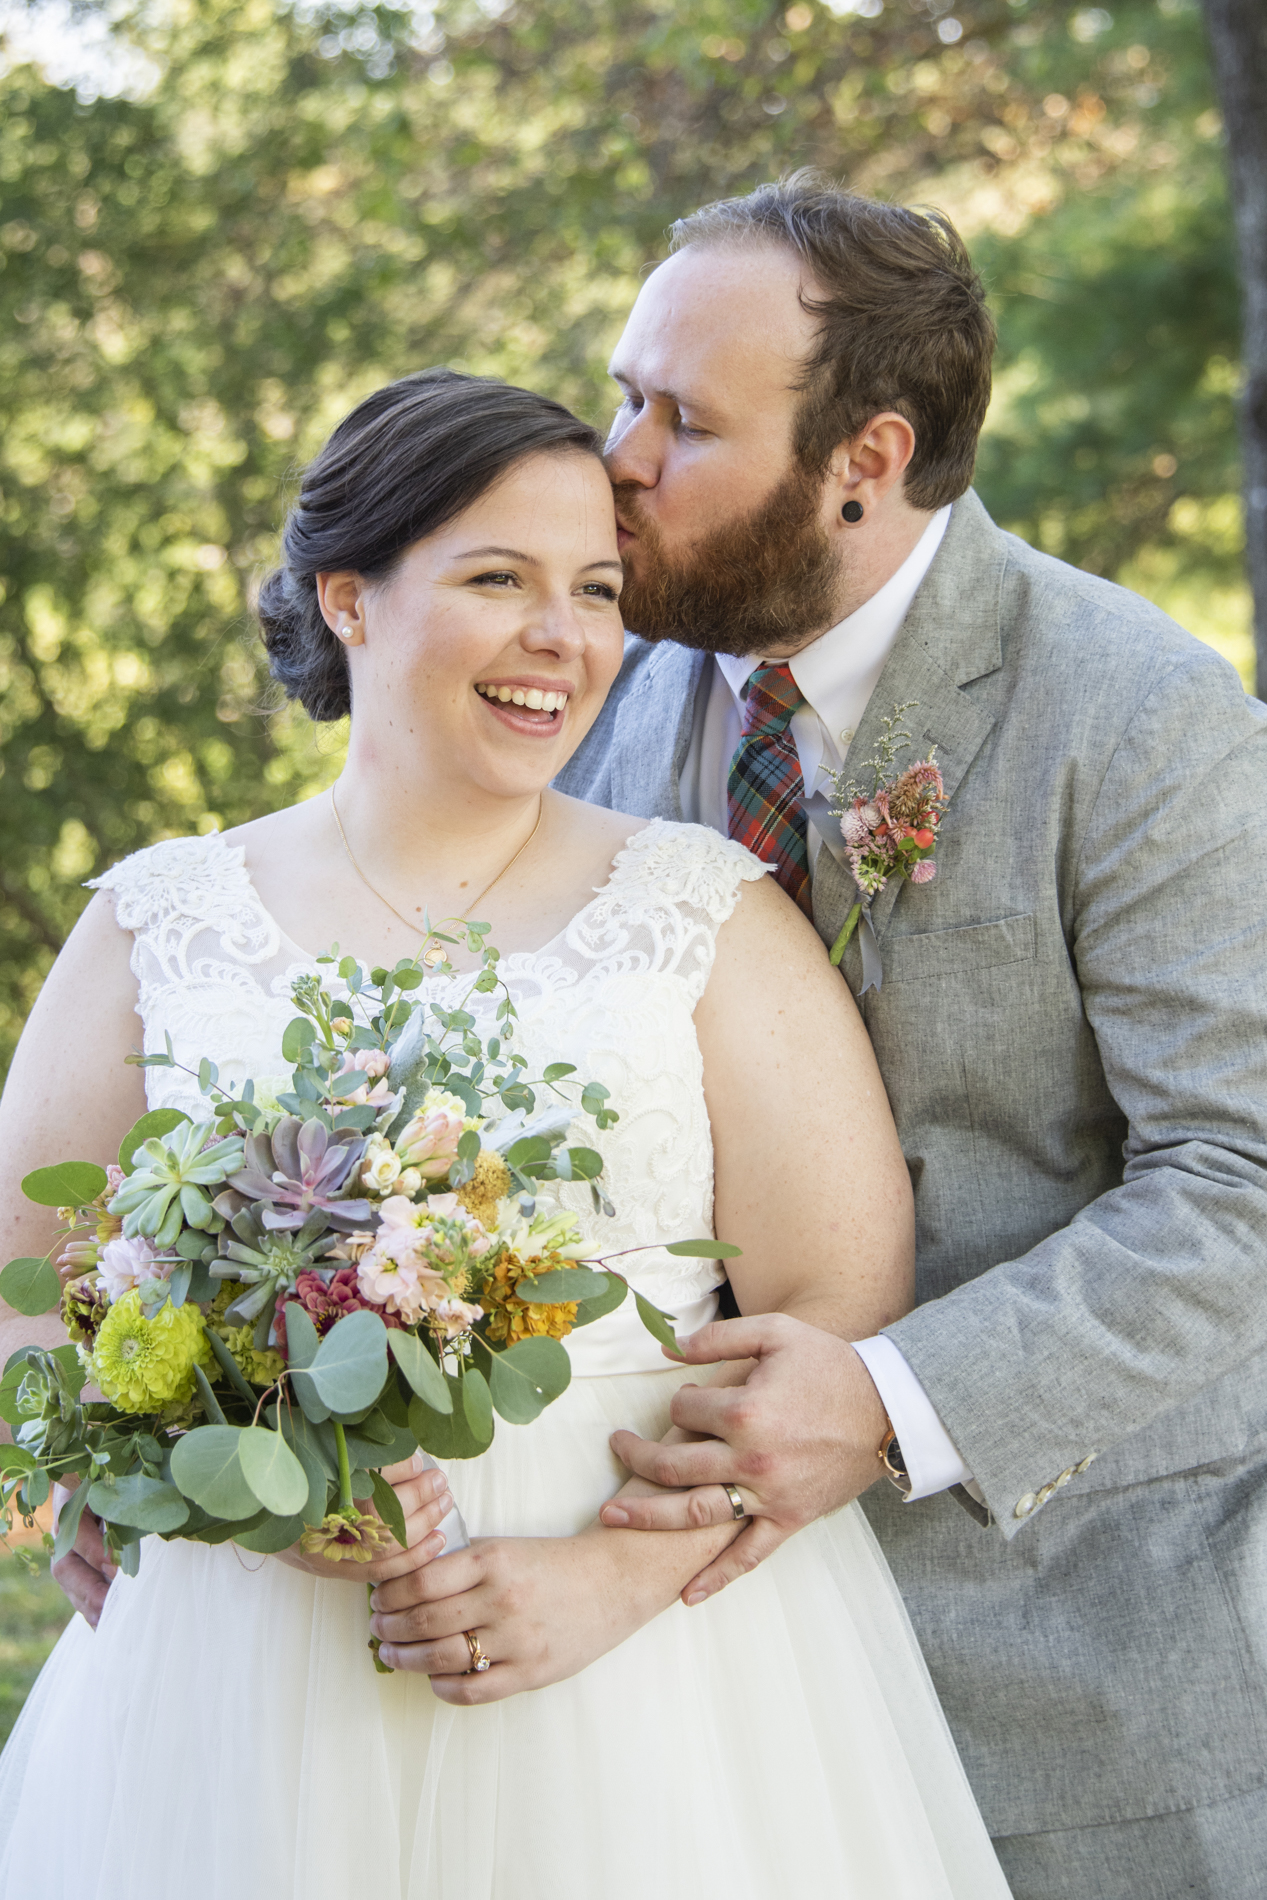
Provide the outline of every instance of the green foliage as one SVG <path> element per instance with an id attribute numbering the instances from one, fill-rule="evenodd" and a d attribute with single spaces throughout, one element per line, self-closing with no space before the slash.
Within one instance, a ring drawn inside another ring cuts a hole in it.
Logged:
<path id="1" fill-rule="evenodd" d="M 13 1558 L 0 1563 L 0 1743 L 6 1741 L 33 1681 L 74 1610 L 49 1573 L 47 1558 L 32 1558 L 31 1574 Z"/>
<path id="2" fill-rule="evenodd" d="M 1237 318 L 1221 157 L 1195 0 L 1116 0 L 1110 11 L 1037 0 L 890 1 L 875 18 L 782 0 L 439 0 L 432 14 L 270 0 L 136 0 L 113 15 L 160 75 L 148 97 L 84 99 L 19 65 L 0 73 L 0 1059 L 5 1058 L 51 960 L 85 901 L 80 881 L 153 838 L 235 824 L 325 785 L 337 770 L 341 739 L 273 706 L 250 625 L 251 588 L 270 561 L 295 470 L 349 404 L 384 379 L 436 361 L 532 383 L 602 424 L 611 412 L 605 356 L 669 222 L 702 201 L 811 162 L 877 194 L 942 204 L 962 226 L 986 269 L 1002 322 L 999 393 L 981 460 L 981 488 L 997 515 L 1047 547 L 1193 610 L 1197 630 L 1232 644 L 1244 630 L 1233 456 Z"/>

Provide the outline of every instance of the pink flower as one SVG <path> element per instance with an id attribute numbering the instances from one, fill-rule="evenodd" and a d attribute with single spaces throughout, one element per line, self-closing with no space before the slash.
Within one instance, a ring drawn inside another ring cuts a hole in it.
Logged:
<path id="1" fill-rule="evenodd" d="M 142 1281 L 165 1278 L 171 1263 L 157 1261 L 153 1247 L 145 1237 L 125 1238 L 117 1235 L 103 1246 L 98 1264 L 102 1282 L 111 1304 Z"/>
<path id="2" fill-rule="evenodd" d="M 381 1243 L 362 1260 L 357 1270 L 359 1289 L 366 1301 L 385 1314 L 397 1315 L 405 1325 L 414 1325 L 430 1310 L 451 1297 L 451 1290 L 443 1275 L 424 1265 L 415 1253 L 401 1246 L 398 1252 L 388 1252 Z"/>
<path id="3" fill-rule="evenodd" d="M 362 1083 L 350 1094 L 339 1098 L 349 1104 L 356 1105 L 368 1103 L 374 1106 L 384 1106 L 391 1098 L 391 1092 L 385 1079 L 391 1060 L 383 1051 L 348 1051 L 345 1055 L 343 1065 L 335 1079 L 354 1073 L 361 1073 L 371 1078 L 371 1083 Z"/>
<path id="4" fill-rule="evenodd" d="M 868 831 L 874 831 L 885 821 L 877 801 L 863 804 L 857 808 L 857 816 Z"/>
<path id="5" fill-rule="evenodd" d="M 464 1130 L 466 1111 L 460 1100 L 444 1091 L 432 1088 L 395 1143 L 396 1152 L 404 1167 L 416 1167 L 428 1181 L 443 1178 L 457 1158 L 458 1143 Z"/>
<path id="6" fill-rule="evenodd" d="M 353 1311 L 372 1306 L 389 1327 L 401 1327 L 403 1322 L 393 1314 L 383 1312 L 376 1304 L 363 1297 L 358 1289 L 356 1266 L 346 1266 L 336 1270 L 327 1284 L 316 1271 L 303 1271 L 297 1277 L 294 1291 L 278 1304 L 273 1336 L 278 1350 L 285 1355 L 287 1351 L 284 1305 L 288 1299 L 302 1306 L 312 1320 L 317 1333 L 323 1336 L 341 1319 Z"/>
<path id="7" fill-rule="evenodd" d="M 865 848 L 870 838 L 869 830 L 859 811 L 855 808 L 851 808 L 842 815 L 841 828 L 844 840 L 847 845 L 856 849 Z"/>
<path id="8" fill-rule="evenodd" d="M 127 1178 L 123 1169 L 116 1163 L 110 1163 L 106 1165 L 107 1187 L 104 1193 L 98 1198 L 103 1202 L 107 1202 L 119 1192 Z"/>
<path id="9" fill-rule="evenodd" d="M 931 858 L 918 861 L 912 867 L 909 874 L 911 883 L 918 885 L 928 884 L 935 878 L 937 869 L 936 864 Z"/>

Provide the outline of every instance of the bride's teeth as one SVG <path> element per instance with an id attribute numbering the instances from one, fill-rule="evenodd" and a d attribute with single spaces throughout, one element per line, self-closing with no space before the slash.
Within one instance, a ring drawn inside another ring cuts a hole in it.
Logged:
<path id="1" fill-rule="evenodd" d="M 518 706 L 524 706 L 527 702 L 527 696 L 523 689 L 514 689 L 510 695 L 512 702 Z"/>
<path id="2" fill-rule="evenodd" d="M 512 698 L 512 689 L 504 686 L 495 690 L 497 697 L 501 703 L 509 703 Z"/>
<path id="3" fill-rule="evenodd" d="M 522 697 L 521 703 L 525 703 L 529 709 L 540 710 L 543 706 L 544 694 L 538 689 L 529 689 Z M 517 699 L 520 699 L 520 695 L 516 694 Z"/>

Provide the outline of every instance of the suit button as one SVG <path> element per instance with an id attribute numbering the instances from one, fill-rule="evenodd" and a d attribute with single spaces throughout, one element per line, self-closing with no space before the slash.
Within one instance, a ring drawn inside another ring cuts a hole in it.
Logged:
<path id="1" fill-rule="evenodd" d="M 1093 1451 L 1086 1456 L 1075 1468 L 1075 1473 L 1080 1474 L 1086 1471 L 1098 1456 L 1097 1452 Z"/>
<path id="2" fill-rule="evenodd" d="M 1034 1493 L 1027 1493 L 1016 1503 L 1014 1515 L 1018 1518 L 1024 1518 L 1031 1514 L 1037 1506 L 1038 1500 Z"/>
<path id="3" fill-rule="evenodd" d="M 1065 1470 L 1060 1474 L 1055 1482 L 1057 1487 L 1062 1487 L 1069 1482 L 1075 1474 L 1075 1468 L 1071 1467 Z"/>
<path id="4" fill-rule="evenodd" d="M 1037 1494 L 1037 1501 L 1040 1505 L 1045 1504 L 1054 1493 L 1056 1486 L 1054 1482 L 1043 1485 Z"/>

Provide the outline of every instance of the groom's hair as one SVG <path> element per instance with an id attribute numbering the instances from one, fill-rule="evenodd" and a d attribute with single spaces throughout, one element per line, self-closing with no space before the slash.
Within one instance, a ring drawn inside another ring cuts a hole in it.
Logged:
<path id="1" fill-rule="evenodd" d="M 805 169 L 739 197 L 709 204 L 671 226 L 671 248 L 763 241 L 788 246 L 798 255 L 824 294 L 802 294 L 803 307 L 821 320 L 816 344 L 807 364 L 793 447 L 802 465 L 816 476 L 824 474 L 838 445 L 855 437 L 873 415 L 888 409 L 905 416 L 915 431 L 916 445 L 905 475 L 904 496 L 917 509 L 932 511 L 962 495 L 971 484 L 978 439 L 990 396 L 995 327 L 986 307 L 984 289 L 961 239 L 942 213 L 878 203 L 837 186 L 820 173 Z"/>

